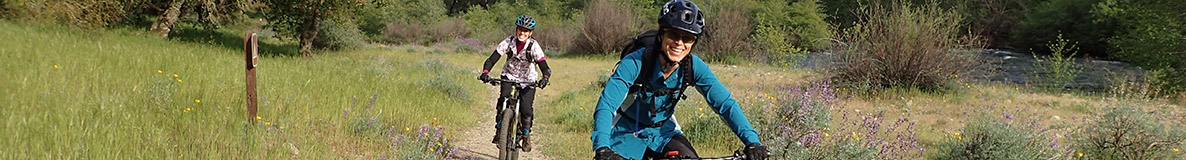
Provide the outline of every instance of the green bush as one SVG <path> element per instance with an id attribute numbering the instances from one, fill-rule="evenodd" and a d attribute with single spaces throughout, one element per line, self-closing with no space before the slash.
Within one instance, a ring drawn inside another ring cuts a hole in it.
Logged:
<path id="1" fill-rule="evenodd" d="M 397 25 L 410 25 L 413 23 L 420 26 L 425 26 L 433 24 L 446 18 L 444 3 L 443 1 L 396 0 L 376 0 L 369 4 L 361 6 L 354 11 L 354 18 L 357 20 L 359 28 L 373 41 L 403 42 L 412 41 L 418 41 L 421 39 L 411 40 L 399 40 L 391 41 L 386 33 L 390 33 L 388 26 L 392 23 L 398 23 Z"/>
<path id="2" fill-rule="evenodd" d="M 318 38 L 314 39 L 314 48 L 334 50 L 347 50 L 360 48 L 364 45 L 365 37 L 357 25 L 351 22 L 337 22 L 333 20 L 325 20 L 319 25 Z"/>
<path id="3" fill-rule="evenodd" d="M 979 47 L 979 41 L 959 34 L 962 17 L 955 13 L 941 8 L 935 3 L 916 5 L 901 0 L 892 4 L 884 6 L 879 3 L 875 3 L 857 13 L 863 17 L 857 25 L 848 29 L 836 38 L 841 44 L 830 52 L 839 54 L 839 60 L 836 67 L 831 69 L 834 79 L 843 85 L 856 86 L 868 86 L 863 88 L 874 89 L 896 87 L 918 88 L 931 90 L 942 89 L 947 82 L 954 79 L 954 75 L 966 72 L 977 63 L 966 50 Z"/>
<path id="4" fill-rule="evenodd" d="M 1076 142 L 1077 156 L 1083 159 L 1182 159 L 1186 157 L 1178 151 L 1173 151 L 1183 149 L 1183 141 L 1186 137 L 1186 132 L 1180 124 L 1166 123 L 1168 118 L 1172 118 L 1167 115 L 1152 114 L 1139 108 L 1127 106 L 1119 106 L 1113 108 L 1106 114 L 1080 128 L 1077 134 L 1073 134 L 1072 138 Z"/>
<path id="5" fill-rule="evenodd" d="M 1064 34 L 1066 39 L 1077 42 L 1080 47 L 1080 53 L 1097 56 L 1104 56 L 1108 53 L 1106 39 L 1113 34 L 1114 26 L 1110 21 L 1095 20 L 1091 15 L 1093 5 L 1104 0 L 1051 0 L 1038 4 L 1029 16 L 1022 21 L 1017 31 L 1013 33 L 1011 46 L 1024 50 L 1031 50 L 1041 53 L 1048 53 L 1052 52 L 1043 44 L 1057 39 L 1059 34 Z"/>
<path id="6" fill-rule="evenodd" d="M 501 1 L 490 5 L 488 9 L 481 7 L 471 7 L 469 11 L 462 16 L 465 20 L 466 28 L 472 37 L 484 43 L 496 43 L 501 40 L 512 34 L 515 26 L 514 22 L 519 15 L 531 15 L 532 11 L 526 6 L 520 6 L 527 4 L 521 3 L 511 4 L 505 1 Z"/>
<path id="7" fill-rule="evenodd" d="M 961 132 L 955 132 L 937 146 L 938 151 L 934 159 L 944 160 L 951 159 L 1054 159 L 1060 153 L 1053 141 L 1044 130 L 1038 130 L 1034 127 L 1027 127 L 1025 121 L 1013 121 L 1010 116 L 1003 119 L 988 117 L 979 117 L 963 128 Z"/>
<path id="8" fill-rule="evenodd" d="M 1083 71 L 1083 68 L 1076 65 L 1073 59 L 1077 52 L 1076 44 L 1062 38 L 1061 33 L 1056 40 L 1046 44 L 1052 55 L 1044 56 L 1039 56 L 1035 54 L 1034 58 L 1040 60 L 1034 63 L 1036 71 L 1032 77 L 1040 86 L 1051 89 L 1063 89 L 1065 85 L 1071 83 L 1077 75 Z"/>
<path id="9" fill-rule="evenodd" d="M 1043 0 L 968 0 L 964 1 L 954 1 L 953 5 L 959 9 L 962 15 L 966 16 L 965 23 L 967 29 L 984 39 L 986 43 L 989 47 L 1000 48 L 1007 48 L 1010 38 L 1033 8 Z"/>
<path id="10" fill-rule="evenodd" d="M 1186 17 L 1181 14 L 1182 10 L 1186 10 L 1186 2 L 1180 1 L 1162 1 L 1140 0 L 1123 1 L 1107 0 L 1095 6 L 1094 13 L 1099 21 L 1114 21 L 1120 26 L 1115 36 L 1107 39 L 1114 58 L 1134 63 L 1139 66 L 1153 70 L 1156 81 L 1154 87 L 1161 91 L 1160 95 L 1173 94 L 1186 91 L 1186 67 L 1186 54 L 1182 54 L 1182 50 L 1186 48 Z"/>
<path id="11" fill-rule="evenodd" d="M 1 7 L 6 12 L 16 19 L 35 21 L 47 20 L 63 24 L 73 25 L 88 28 L 105 27 L 111 24 L 119 22 L 128 16 L 129 10 L 134 10 L 131 6 L 139 1 L 127 0 L 81 0 L 59 1 L 17 0 L 15 1 L 5 1 Z"/>
<path id="12" fill-rule="evenodd" d="M 793 36 L 790 40 L 797 46 L 814 50 L 825 49 L 821 42 L 832 42 L 824 40 L 833 35 L 832 26 L 824 20 L 829 16 L 823 13 L 823 7 L 820 0 L 799 0 L 792 4 L 787 11 L 789 15 L 788 23 Z"/>

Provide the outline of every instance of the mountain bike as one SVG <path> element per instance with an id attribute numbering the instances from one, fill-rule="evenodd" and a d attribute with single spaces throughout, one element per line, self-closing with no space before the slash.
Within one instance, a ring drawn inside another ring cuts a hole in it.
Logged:
<path id="1" fill-rule="evenodd" d="M 509 96 L 504 101 L 505 106 L 497 114 L 502 117 L 498 121 L 498 131 L 495 133 L 499 140 L 497 146 L 499 150 L 499 160 L 517 160 L 519 152 L 526 141 L 520 142 L 522 139 L 522 135 L 517 132 L 519 118 L 517 117 L 519 108 L 518 101 L 519 94 L 518 90 L 523 86 L 532 87 L 540 87 L 534 82 L 515 82 L 503 79 L 492 79 L 484 81 L 485 83 L 489 83 L 496 86 L 501 85 L 505 82 L 510 82 L 509 84 L 514 85 L 514 88 Z"/>

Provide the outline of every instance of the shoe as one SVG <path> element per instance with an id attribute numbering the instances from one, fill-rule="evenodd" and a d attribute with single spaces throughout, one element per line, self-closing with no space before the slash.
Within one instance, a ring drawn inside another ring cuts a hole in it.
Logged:
<path id="1" fill-rule="evenodd" d="M 530 135 L 523 135 L 521 140 L 521 147 L 523 152 L 531 152 L 532 150 L 532 148 L 530 140 Z"/>

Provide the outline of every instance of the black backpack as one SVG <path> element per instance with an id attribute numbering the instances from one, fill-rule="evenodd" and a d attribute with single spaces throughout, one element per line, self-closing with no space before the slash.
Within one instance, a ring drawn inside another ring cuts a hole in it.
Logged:
<path id="1" fill-rule="evenodd" d="M 684 92 L 687 87 L 692 85 L 693 81 L 690 74 L 692 69 L 691 60 L 684 60 L 680 62 L 680 73 L 682 78 L 679 85 L 678 89 L 651 90 L 646 86 L 648 78 L 642 78 L 647 75 L 652 75 L 658 58 L 654 52 L 659 52 L 656 50 L 659 46 L 657 42 L 659 34 L 658 30 L 648 30 L 632 38 L 620 53 L 620 59 L 624 59 L 624 57 L 640 49 L 647 49 L 643 52 L 642 65 L 638 77 L 630 88 L 628 95 L 640 92 L 647 92 L 656 94 L 656 96 L 662 96 L 672 94 L 677 94 L 670 100 L 669 106 L 657 107 L 669 111 L 674 110 L 679 100 L 688 98 Z M 618 110 L 619 114 L 623 114 L 627 106 L 623 106 Z M 660 109 L 651 108 L 651 117 Z M 632 103 L 629 99 L 627 103 Z"/>

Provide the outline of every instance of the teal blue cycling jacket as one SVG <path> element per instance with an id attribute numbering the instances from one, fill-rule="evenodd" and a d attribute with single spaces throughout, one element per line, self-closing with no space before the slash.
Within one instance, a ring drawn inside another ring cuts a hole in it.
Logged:
<path id="1" fill-rule="evenodd" d="M 651 109 L 671 103 L 669 96 L 677 96 L 673 94 L 655 97 L 648 93 L 643 92 L 645 98 L 638 98 L 625 112 L 615 125 L 614 121 L 615 114 L 625 99 L 636 78 L 647 78 L 648 87 L 652 89 L 678 89 L 682 74 L 678 68 L 669 78 L 662 78 L 662 66 L 649 67 L 654 69 L 653 75 L 639 75 L 643 64 L 642 60 L 644 48 L 629 54 L 621 60 L 613 74 L 609 78 L 606 83 L 593 114 L 594 126 L 591 135 L 594 150 L 603 147 L 608 147 L 626 158 L 641 159 L 647 148 L 654 151 L 661 151 L 674 135 L 683 133 L 677 129 L 677 124 L 669 122 L 659 127 L 650 128 L 642 127 L 673 118 L 673 111 L 658 109 L 654 117 L 649 114 Z M 741 109 L 728 90 L 712 72 L 705 62 L 696 55 L 692 54 L 684 59 L 691 60 L 692 67 L 690 75 L 695 89 L 703 95 L 710 106 L 726 123 L 731 130 L 746 144 L 753 143 L 760 144 L 757 132 L 749 122 Z M 663 65 L 660 63 L 650 63 L 656 65 Z"/>

